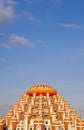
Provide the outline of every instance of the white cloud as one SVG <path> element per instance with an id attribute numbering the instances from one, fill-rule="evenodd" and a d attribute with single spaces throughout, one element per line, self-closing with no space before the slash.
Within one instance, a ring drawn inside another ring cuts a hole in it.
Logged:
<path id="1" fill-rule="evenodd" d="M 73 24 L 65 23 L 67 24 L 62 23 L 58 25 L 62 26 L 61 27 L 67 28 L 80 29 L 82 27 L 78 24 Z"/>
<path id="2" fill-rule="evenodd" d="M 5 48 L 8 49 L 12 47 L 4 43 L 0 43 L 0 47 L 3 48 Z"/>
<path id="3" fill-rule="evenodd" d="M 35 17 L 34 17 L 32 13 L 25 10 L 23 12 L 24 17 L 25 15 L 26 17 L 29 21 L 30 21 L 34 22 L 38 24 L 41 24 L 41 21 Z"/>
<path id="4" fill-rule="evenodd" d="M 13 0 L 0 0 L 0 25 L 1 25 L 10 21 L 14 16 L 13 2 Z"/>
<path id="5" fill-rule="evenodd" d="M 19 47 L 24 46 L 33 48 L 34 46 L 34 44 L 27 38 L 20 36 L 16 35 L 12 35 L 10 38 L 10 42 L 16 47 Z"/>

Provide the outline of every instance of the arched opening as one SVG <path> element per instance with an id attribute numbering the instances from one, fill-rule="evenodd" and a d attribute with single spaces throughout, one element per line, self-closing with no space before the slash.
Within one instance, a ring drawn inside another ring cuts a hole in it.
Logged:
<path id="1" fill-rule="evenodd" d="M 41 130 L 41 126 L 39 125 L 37 125 L 36 130 Z"/>
<path id="2" fill-rule="evenodd" d="M 46 126 L 44 130 L 47 130 Z"/>

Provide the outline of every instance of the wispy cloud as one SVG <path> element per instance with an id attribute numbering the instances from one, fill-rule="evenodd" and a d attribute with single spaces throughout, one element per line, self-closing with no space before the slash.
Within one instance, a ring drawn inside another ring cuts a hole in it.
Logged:
<path id="1" fill-rule="evenodd" d="M 30 5 L 32 2 L 32 0 L 24 0 L 24 1 L 29 3 Z"/>
<path id="2" fill-rule="evenodd" d="M 26 2 L 30 4 L 37 2 L 37 3 L 40 2 L 44 1 L 45 3 L 45 0 L 23 0 Z M 59 4 L 64 0 L 48 0 L 46 1 L 51 1 L 53 3 Z"/>
<path id="3" fill-rule="evenodd" d="M 6 48 L 7 49 L 11 48 L 11 46 L 7 44 L 3 43 L 0 43 L 0 47 L 2 48 Z"/>
<path id="4" fill-rule="evenodd" d="M 59 4 L 64 0 L 52 0 L 53 3 L 55 3 Z"/>
<path id="5" fill-rule="evenodd" d="M 79 29 L 81 28 L 80 24 L 74 24 L 64 23 L 66 24 L 62 23 L 58 25 L 60 25 L 60 27 L 68 28 Z"/>
<path id="6" fill-rule="evenodd" d="M 23 14 L 27 16 L 27 17 L 30 21 L 34 21 L 35 19 L 35 18 L 32 13 L 31 13 L 27 11 L 23 11 Z"/>
<path id="7" fill-rule="evenodd" d="M 0 33 L 0 38 L 2 38 L 6 35 L 4 33 Z"/>
<path id="8" fill-rule="evenodd" d="M 37 40 L 38 43 L 43 46 L 45 45 L 45 42 L 44 41 L 39 39 L 40 40 Z"/>
<path id="9" fill-rule="evenodd" d="M 32 13 L 25 10 L 23 11 L 23 15 L 25 15 L 28 20 L 34 22 L 38 24 L 41 24 L 41 21 L 32 14 Z"/>
<path id="10" fill-rule="evenodd" d="M 9 4 L 14 5 L 15 3 L 15 1 L 13 0 L 3 0 Z"/>
<path id="11" fill-rule="evenodd" d="M 5 62 L 6 59 L 4 57 L 0 56 L 0 62 Z"/>
<path id="12" fill-rule="evenodd" d="M 0 0 L 0 25 L 4 24 L 10 21 L 14 16 L 14 11 L 13 4 L 13 0 Z"/>
<path id="13" fill-rule="evenodd" d="M 12 44 L 13 45 L 16 47 L 19 47 L 24 46 L 34 48 L 34 44 L 27 38 L 20 36 L 16 35 L 12 35 L 9 40 L 10 40 L 10 41 Z"/>

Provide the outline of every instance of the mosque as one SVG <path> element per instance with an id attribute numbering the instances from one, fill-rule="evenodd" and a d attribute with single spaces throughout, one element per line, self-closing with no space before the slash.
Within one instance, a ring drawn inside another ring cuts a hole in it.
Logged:
<path id="1" fill-rule="evenodd" d="M 70 105 L 64 98 L 61 94 L 57 92 L 54 88 L 48 85 L 44 84 L 39 84 L 34 86 L 33 86 L 24 94 L 23 95 L 14 105 L 13 108 L 8 111 L 5 118 L 1 118 L 0 121 L 0 130 L 84 130 L 84 119 L 81 119 L 79 115 L 77 115 L 76 110 L 73 109 Z"/>

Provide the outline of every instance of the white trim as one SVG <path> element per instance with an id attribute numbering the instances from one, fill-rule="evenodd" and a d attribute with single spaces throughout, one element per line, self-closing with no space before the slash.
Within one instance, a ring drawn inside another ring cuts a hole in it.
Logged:
<path id="1" fill-rule="evenodd" d="M 53 126 L 61 126 L 59 125 L 50 125 Z"/>
<path id="2" fill-rule="evenodd" d="M 36 124 L 45 124 L 43 123 L 37 122 L 39 123 L 33 123 Z"/>
<path id="3" fill-rule="evenodd" d="M 18 122 L 16 121 L 9 121 L 12 122 Z"/>

